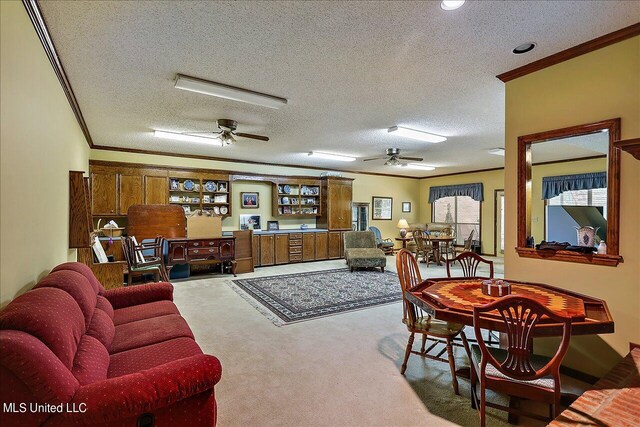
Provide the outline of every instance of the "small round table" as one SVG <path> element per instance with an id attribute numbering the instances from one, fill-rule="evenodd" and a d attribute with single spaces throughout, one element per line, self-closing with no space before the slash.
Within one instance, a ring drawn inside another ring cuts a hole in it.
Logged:
<path id="1" fill-rule="evenodd" d="M 395 238 L 396 241 L 401 241 L 402 243 L 402 248 L 405 249 L 406 249 L 407 242 L 413 240 L 412 238 L 402 237 L 398 237 L 400 238 Z"/>

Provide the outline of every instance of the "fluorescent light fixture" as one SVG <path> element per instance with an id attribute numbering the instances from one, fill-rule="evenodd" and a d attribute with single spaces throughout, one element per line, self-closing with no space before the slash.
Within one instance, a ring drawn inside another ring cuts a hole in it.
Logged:
<path id="1" fill-rule="evenodd" d="M 355 161 L 356 159 L 355 157 L 335 154 L 321 152 L 313 151 L 308 153 L 308 155 L 314 157 L 331 160 L 343 161 L 348 162 Z"/>
<path id="2" fill-rule="evenodd" d="M 495 149 L 490 149 L 488 152 L 491 154 L 501 156 L 505 156 L 505 149 L 503 148 L 493 148 Z"/>
<path id="3" fill-rule="evenodd" d="M 175 88 L 222 98 L 271 108 L 278 109 L 287 104 L 287 99 L 274 96 L 253 91 L 223 84 L 178 74 L 176 78 Z"/>
<path id="4" fill-rule="evenodd" d="M 448 11 L 457 9 L 461 7 L 465 2 L 465 0 L 442 0 L 441 3 L 441 8 L 444 10 Z"/>
<path id="5" fill-rule="evenodd" d="M 210 144 L 213 142 L 220 142 L 219 138 L 215 138 L 184 134 L 164 131 L 156 130 L 154 132 L 154 136 L 159 138 L 175 140 L 191 142 L 206 143 Z"/>
<path id="6" fill-rule="evenodd" d="M 403 137 L 434 143 L 444 142 L 448 138 L 441 136 L 421 131 L 398 126 L 394 126 L 388 129 L 388 133 L 392 133 L 395 135 L 403 136 Z"/>
<path id="7" fill-rule="evenodd" d="M 424 170 L 428 171 L 432 171 L 436 169 L 435 167 L 430 166 L 418 163 L 410 163 L 405 166 L 406 167 L 412 169 Z"/>

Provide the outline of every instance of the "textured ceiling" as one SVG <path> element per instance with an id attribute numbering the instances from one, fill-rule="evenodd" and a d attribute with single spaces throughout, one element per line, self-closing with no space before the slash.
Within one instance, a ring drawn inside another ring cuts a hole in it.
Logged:
<path id="1" fill-rule="evenodd" d="M 278 163 L 418 176 L 425 176 L 502 166 L 504 158 L 486 153 L 489 149 L 504 146 L 504 86 L 495 75 L 637 22 L 640 17 L 639 1 L 469 1 L 460 9 L 448 13 L 440 9 L 439 2 L 161 2 L 41 1 L 40 7 L 96 145 L 100 145 Z M 287 98 L 290 103 L 279 111 L 174 89 L 173 81 L 177 72 Z M 214 130 L 217 118 L 229 118 L 239 121 L 238 131 L 270 136 L 270 142 L 243 140 L 230 147 L 156 139 L 151 136 L 153 129 L 181 132 Z M 308 158 L 307 151 L 314 150 L 364 157 L 381 155 L 387 147 L 400 147 L 406 155 L 425 157 L 424 163 L 437 167 L 433 173 L 383 166 L 383 161 L 346 163 Z M 394 124 L 424 130 L 450 138 L 437 145 L 391 136 L 385 130 Z M 510 49 L 528 40 L 538 43 L 537 50 L 518 57 Z"/>

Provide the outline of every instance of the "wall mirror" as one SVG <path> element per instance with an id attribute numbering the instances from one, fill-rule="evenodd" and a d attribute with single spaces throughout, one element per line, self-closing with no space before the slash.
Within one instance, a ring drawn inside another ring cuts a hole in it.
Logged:
<path id="1" fill-rule="evenodd" d="M 517 251 L 520 256 L 616 266 L 620 260 L 618 243 L 619 231 L 619 150 L 612 144 L 620 137 L 620 118 L 518 137 L 518 220 Z M 544 241 L 560 243 L 552 250 L 538 250 L 535 245 Z M 606 253 L 599 254 L 589 248 L 599 246 L 602 241 L 606 242 Z"/>

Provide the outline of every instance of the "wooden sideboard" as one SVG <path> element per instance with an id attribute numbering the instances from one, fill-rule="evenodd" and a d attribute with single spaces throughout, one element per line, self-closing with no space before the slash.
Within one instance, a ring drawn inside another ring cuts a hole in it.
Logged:
<path id="1" fill-rule="evenodd" d="M 189 264 L 193 265 L 202 264 L 213 264 L 222 263 L 231 267 L 231 271 L 235 277 L 237 264 L 235 258 L 235 236 L 225 236 L 218 238 L 197 239 L 181 238 L 172 238 L 166 239 L 168 245 L 168 249 L 167 253 L 168 257 L 167 266 L 171 266 L 179 264 Z"/>

